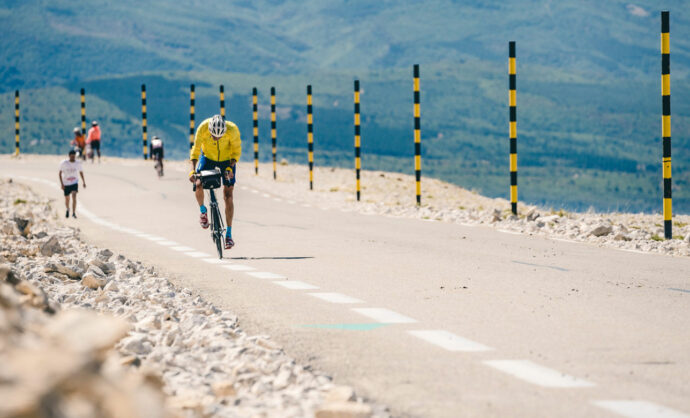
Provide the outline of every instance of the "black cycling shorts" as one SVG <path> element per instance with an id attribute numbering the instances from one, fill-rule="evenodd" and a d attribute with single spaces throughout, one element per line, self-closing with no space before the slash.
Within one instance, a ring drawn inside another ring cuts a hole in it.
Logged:
<path id="1" fill-rule="evenodd" d="M 64 196 L 68 196 L 71 192 L 78 192 L 78 183 L 76 183 L 76 184 L 64 186 Z"/>
<path id="2" fill-rule="evenodd" d="M 223 185 L 229 187 L 235 185 L 236 179 L 236 169 L 237 165 L 230 167 L 230 161 L 216 161 L 208 159 L 202 154 L 199 160 L 196 171 L 198 173 L 203 170 L 214 170 L 216 166 L 220 169 L 223 174 Z M 228 180 L 225 176 L 225 172 L 227 168 L 230 168 L 233 174 L 232 179 Z"/>
<path id="3" fill-rule="evenodd" d="M 98 150 L 99 152 L 100 150 L 100 140 L 92 140 L 90 143 L 91 149 L 94 151 Z"/>

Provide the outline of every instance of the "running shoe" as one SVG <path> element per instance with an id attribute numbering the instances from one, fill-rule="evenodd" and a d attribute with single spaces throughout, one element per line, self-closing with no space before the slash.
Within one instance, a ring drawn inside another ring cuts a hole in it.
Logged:
<path id="1" fill-rule="evenodd" d="M 202 228 L 207 229 L 209 226 L 208 218 L 207 213 L 204 213 L 200 214 L 200 224 Z"/>
<path id="2" fill-rule="evenodd" d="M 232 248 L 235 244 L 232 238 L 233 237 L 227 236 L 225 238 L 225 249 L 227 250 Z"/>
<path id="3" fill-rule="evenodd" d="M 73 212 L 72 217 L 76 219 L 77 218 L 76 213 Z"/>
<path id="4" fill-rule="evenodd" d="M 68 218 L 69 218 L 69 210 L 67 210 L 66 213 L 65 217 Z"/>

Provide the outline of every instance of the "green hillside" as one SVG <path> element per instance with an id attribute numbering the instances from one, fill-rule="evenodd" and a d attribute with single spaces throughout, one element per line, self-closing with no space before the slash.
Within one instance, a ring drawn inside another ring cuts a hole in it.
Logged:
<path id="1" fill-rule="evenodd" d="M 225 84 L 229 116 L 243 131 L 245 158 L 251 158 L 251 87 L 260 88 L 262 159 L 268 159 L 268 89 L 277 86 L 279 154 L 295 162 L 306 162 L 305 85 L 314 85 L 316 164 L 352 166 L 352 79 L 359 78 L 362 84 L 363 168 L 413 172 L 411 64 L 422 63 L 423 172 L 493 196 L 506 196 L 508 189 L 507 88 L 507 40 L 518 41 L 518 146 L 520 199 L 557 207 L 657 211 L 661 208 L 661 168 L 659 66 L 659 7 L 671 9 L 674 211 L 690 213 L 690 81 L 690 17 L 683 1 L 650 2 L 538 1 L 484 1 L 471 5 L 450 1 L 338 1 L 334 2 L 220 1 L 128 2 L 49 1 L 0 2 L 0 20 L 9 35 L 1 51 L 0 116 L 6 121 L 0 144 L 6 153 L 13 150 L 13 89 L 22 89 L 22 149 L 31 152 L 61 152 L 79 118 L 79 87 L 87 88 L 87 118 L 101 121 L 107 154 L 141 156 L 140 83 L 147 83 L 149 132 L 165 137 L 170 156 L 185 159 L 188 145 L 189 83 L 197 84 L 197 121 L 218 111 L 218 84 Z"/>

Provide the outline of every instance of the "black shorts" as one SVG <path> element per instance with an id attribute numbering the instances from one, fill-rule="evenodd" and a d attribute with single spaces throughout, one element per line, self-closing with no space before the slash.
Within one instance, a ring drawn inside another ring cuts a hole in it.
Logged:
<path id="1" fill-rule="evenodd" d="M 163 159 L 163 149 L 161 148 L 153 148 L 151 152 L 151 158 L 154 159 Z"/>
<path id="2" fill-rule="evenodd" d="M 64 186 L 64 196 L 68 196 L 71 192 L 78 192 L 78 183 L 76 183 L 76 184 Z"/>
<path id="3" fill-rule="evenodd" d="M 96 151 L 96 150 L 100 151 L 100 140 L 94 140 L 90 143 L 92 151 Z"/>
<path id="4" fill-rule="evenodd" d="M 199 160 L 196 171 L 198 173 L 203 170 L 214 170 L 216 166 L 220 169 L 223 174 L 223 185 L 229 187 L 235 185 L 236 179 L 236 165 L 232 167 L 230 165 L 230 161 L 216 161 L 208 159 L 202 154 Z M 232 179 L 228 180 L 225 176 L 225 172 L 229 167 L 233 174 Z"/>

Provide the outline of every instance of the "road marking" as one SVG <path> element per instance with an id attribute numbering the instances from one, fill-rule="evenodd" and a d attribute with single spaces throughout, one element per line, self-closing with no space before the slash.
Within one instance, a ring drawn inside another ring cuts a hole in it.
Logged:
<path id="1" fill-rule="evenodd" d="M 292 200 L 288 200 L 287 203 L 290 204 L 295 204 L 296 202 Z"/>
<path id="2" fill-rule="evenodd" d="M 282 199 L 281 198 L 277 198 L 277 197 L 273 199 L 274 201 L 278 202 L 282 202 Z"/>
<path id="3" fill-rule="evenodd" d="M 484 364 L 523 380 L 544 387 L 559 387 L 563 388 L 570 387 L 588 387 L 595 386 L 594 383 L 565 374 L 555 370 L 547 368 L 527 360 L 492 360 L 490 361 L 484 361 Z"/>
<path id="4" fill-rule="evenodd" d="M 246 186 L 241 186 L 241 188 L 240 186 L 241 190 L 248 190 L 248 187 Z"/>
<path id="5" fill-rule="evenodd" d="M 464 351 L 468 352 L 483 351 L 488 351 L 493 349 L 476 342 L 464 338 L 443 330 L 415 330 L 411 331 L 408 331 L 409 334 L 450 351 Z"/>
<path id="6" fill-rule="evenodd" d="M 203 261 L 210 264 L 222 264 L 229 263 L 229 261 L 221 259 L 215 258 L 205 258 L 201 260 Z"/>
<path id="7" fill-rule="evenodd" d="M 151 235 L 144 233 L 137 233 L 136 236 L 143 238 L 150 239 L 148 238 L 152 237 Z M 96 222 L 95 218 L 93 221 Z"/>
<path id="8" fill-rule="evenodd" d="M 342 304 L 348 304 L 363 303 L 363 301 L 340 293 L 309 293 L 310 296 L 313 296 L 323 300 L 331 303 Z"/>
<path id="9" fill-rule="evenodd" d="M 191 257 L 198 258 L 208 258 L 212 257 L 208 254 L 201 252 L 191 251 L 193 252 L 184 252 L 183 254 Z"/>
<path id="10" fill-rule="evenodd" d="M 603 400 L 590 402 L 595 405 L 628 418 L 690 418 L 690 415 L 650 402 L 644 401 L 623 401 Z"/>
<path id="11" fill-rule="evenodd" d="M 179 246 L 179 243 L 173 241 L 169 241 L 166 240 L 162 241 L 157 241 L 156 243 L 163 246 Z"/>
<path id="12" fill-rule="evenodd" d="M 265 193 L 261 196 L 268 198 L 270 198 L 270 195 L 266 193 Z"/>
<path id="13" fill-rule="evenodd" d="M 257 194 L 260 193 L 256 190 L 252 189 L 251 192 L 252 193 Z"/>
<path id="14" fill-rule="evenodd" d="M 282 281 L 273 281 L 272 283 L 282 286 L 288 289 L 295 290 L 311 290 L 318 289 L 318 287 L 304 282 L 298 281 L 291 281 L 286 280 Z"/>
<path id="15" fill-rule="evenodd" d="M 308 208 L 312 206 L 308 204 L 307 204 L 302 204 L 301 206 L 305 208 Z"/>
<path id="16" fill-rule="evenodd" d="M 360 324 L 354 323 L 350 324 L 314 324 L 300 325 L 300 327 L 307 328 L 335 329 L 343 330 L 347 330 L 366 331 L 375 329 L 387 326 L 387 324 L 377 323 L 362 323 Z"/>
<path id="17" fill-rule="evenodd" d="M 183 252 L 194 251 L 194 248 L 189 247 L 185 246 L 178 246 L 174 247 L 171 247 L 172 250 Z"/>
<path id="18" fill-rule="evenodd" d="M 254 270 L 254 268 L 248 266 L 235 264 L 231 264 L 229 265 L 222 265 L 221 267 L 225 268 L 229 270 L 238 271 L 249 271 Z"/>
<path id="19" fill-rule="evenodd" d="M 690 293 L 690 290 L 683 289 L 677 288 L 668 288 L 668 290 L 678 291 L 681 292 Z"/>
<path id="20" fill-rule="evenodd" d="M 393 311 L 387 309 L 379 308 L 353 308 L 352 310 L 362 315 L 366 316 L 375 320 L 382 323 L 416 323 L 417 321 L 413 319 Z"/>
<path id="21" fill-rule="evenodd" d="M 161 237 L 155 236 L 148 236 L 150 237 L 146 237 L 146 239 L 156 242 L 157 241 L 166 241 L 166 239 Z"/>
<path id="22" fill-rule="evenodd" d="M 286 279 L 287 277 L 278 274 L 267 272 L 253 272 L 251 273 L 246 273 L 249 275 L 256 278 L 263 279 Z"/>

